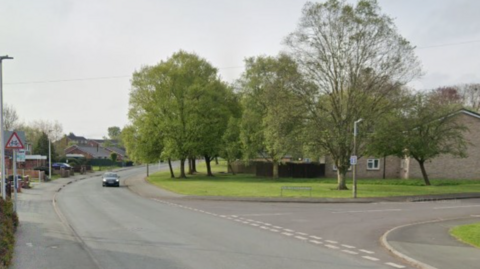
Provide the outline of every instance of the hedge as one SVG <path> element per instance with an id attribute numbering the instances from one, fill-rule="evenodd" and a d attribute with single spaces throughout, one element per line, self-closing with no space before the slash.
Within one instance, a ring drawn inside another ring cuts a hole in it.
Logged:
<path id="1" fill-rule="evenodd" d="M 13 205 L 11 199 L 4 200 L 0 198 L 0 268 L 4 267 L 8 267 L 11 263 L 13 257 L 15 240 L 14 234 L 18 225 L 18 218 L 17 214 L 13 210 Z"/>

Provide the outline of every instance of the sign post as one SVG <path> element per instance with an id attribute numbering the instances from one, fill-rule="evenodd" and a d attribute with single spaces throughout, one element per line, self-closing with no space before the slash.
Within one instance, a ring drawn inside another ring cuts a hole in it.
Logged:
<path id="1" fill-rule="evenodd" d="M 24 148 L 25 139 L 21 139 L 25 137 L 25 136 L 24 132 L 12 132 L 5 146 L 5 149 L 12 149 L 13 151 L 13 160 L 12 158 L 13 166 L 13 172 L 14 194 L 14 209 L 15 213 L 17 211 L 18 197 L 17 193 L 18 185 L 18 180 L 16 168 L 16 164 L 17 160 L 16 151 Z"/>

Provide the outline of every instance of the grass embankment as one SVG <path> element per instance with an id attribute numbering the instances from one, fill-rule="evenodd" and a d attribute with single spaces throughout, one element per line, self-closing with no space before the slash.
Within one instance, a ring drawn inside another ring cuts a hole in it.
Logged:
<path id="1" fill-rule="evenodd" d="M 13 207 L 12 203 L 10 199 L 4 200 L 0 197 L 0 268 L 7 268 L 10 264 L 13 257 L 15 239 L 14 234 L 16 229 L 18 225 L 18 219 L 17 214 L 13 211 Z"/>
<path id="2" fill-rule="evenodd" d="M 466 243 L 474 246 L 478 248 L 480 248 L 480 223 L 476 223 L 474 224 L 464 225 L 455 227 L 450 230 L 450 233 L 459 240 Z"/>
<path id="3" fill-rule="evenodd" d="M 187 179 L 171 178 L 168 171 L 154 174 L 150 176 L 148 180 L 155 185 L 174 192 L 187 195 L 210 196 L 255 197 L 279 197 L 281 186 L 307 186 L 312 187 L 312 197 L 333 198 L 352 198 L 352 191 L 336 191 L 336 179 L 327 179 L 319 178 L 311 179 L 281 178 L 276 180 L 269 178 L 261 178 L 254 175 L 242 174 L 235 175 L 227 174 L 226 162 L 221 162 L 218 166 L 212 161 L 212 167 L 215 177 L 207 177 L 205 174 L 206 169 L 204 163 L 197 164 L 198 173 L 194 175 L 188 175 Z M 423 180 L 387 179 L 383 180 L 361 179 L 358 182 L 358 197 L 382 197 L 438 194 L 476 192 L 480 192 L 480 181 L 462 180 L 431 180 L 433 186 L 424 186 Z M 283 190 L 283 196 L 292 197 L 309 197 L 309 192 L 305 191 Z M 349 188 L 351 188 L 351 178 L 347 182 Z M 175 175 L 179 175 L 178 169 Z"/>

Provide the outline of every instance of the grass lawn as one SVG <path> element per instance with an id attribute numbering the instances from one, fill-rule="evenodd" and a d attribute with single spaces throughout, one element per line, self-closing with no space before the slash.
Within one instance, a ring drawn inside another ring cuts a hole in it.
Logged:
<path id="1" fill-rule="evenodd" d="M 480 248 L 480 223 L 475 223 L 477 224 L 472 224 L 459 226 L 455 227 L 450 230 L 451 235 L 452 235 L 461 241 L 474 246 L 478 248 Z"/>
<path id="2" fill-rule="evenodd" d="M 308 186 L 312 187 L 312 197 L 339 198 L 352 198 L 352 190 L 344 191 L 336 191 L 336 179 L 328 179 L 320 178 L 310 179 L 282 178 L 275 180 L 268 178 L 261 178 L 254 175 L 242 174 L 235 175 L 227 174 L 226 162 L 221 162 L 217 165 L 212 161 L 212 169 L 215 177 L 207 177 L 205 174 L 206 169 L 204 163 L 197 164 L 198 173 L 194 175 L 188 175 L 188 179 L 170 178 L 169 171 L 152 174 L 148 179 L 153 184 L 174 192 L 187 195 L 210 196 L 255 197 L 280 197 L 281 186 Z M 423 180 L 386 179 L 382 180 L 358 179 L 358 197 L 376 197 L 399 196 L 454 193 L 475 192 L 480 192 L 480 181 L 460 180 L 431 180 L 433 186 L 423 186 Z M 294 197 L 309 197 L 309 191 L 304 191 L 284 190 L 283 196 Z M 346 182 L 351 190 L 351 178 Z M 174 175 L 178 176 L 179 172 L 177 168 Z"/>

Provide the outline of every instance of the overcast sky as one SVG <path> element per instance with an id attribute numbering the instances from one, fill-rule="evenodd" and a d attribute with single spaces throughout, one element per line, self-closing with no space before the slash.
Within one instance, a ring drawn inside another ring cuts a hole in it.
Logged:
<path id="1" fill-rule="evenodd" d="M 305 1 L 293 0 L 91 0 L 0 0 L 0 55 L 9 55 L 16 59 L 3 62 L 4 102 L 15 107 L 22 120 L 27 123 L 36 120 L 57 120 L 63 124 L 65 134 L 70 132 L 90 138 L 100 138 L 106 135 L 109 126 L 123 126 L 128 123 L 127 115 L 131 73 L 142 66 L 155 64 L 181 49 L 195 53 L 205 58 L 218 68 L 223 79 L 230 82 L 238 78 L 243 69 L 243 58 L 260 55 L 274 55 L 283 49 L 282 39 L 296 28 Z M 416 52 L 422 63 L 425 75 L 410 84 L 419 90 L 464 83 L 480 82 L 480 0 L 379 0 L 382 10 L 394 19 L 400 33 L 417 47 Z"/>

